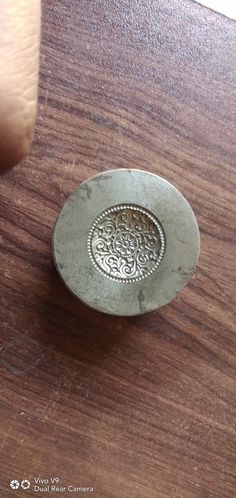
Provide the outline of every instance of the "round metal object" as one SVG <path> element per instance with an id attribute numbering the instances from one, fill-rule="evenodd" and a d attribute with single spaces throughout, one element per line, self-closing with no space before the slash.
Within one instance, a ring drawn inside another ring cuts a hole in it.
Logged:
<path id="1" fill-rule="evenodd" d="M 155 310 L 171 301 L 187 283 L 195 268 L 199 253 L 199 232 L 197 222 L 191 207 L 179 191 L 171 184 L 159 176 L 143 171 L 131 169 L 121 169 L 104 172 L 81 184 L 69 197 L 62 209 L 55 225 L 53 241 L 55 264 L 64 282 L 75 295 L 88 305 L 100 311 L 116 315 L 129 316 L 141 314 Z"/>
<path id="2" fill-rule="evenodd" d="M 139 281 L 152 273 L 159 265 L 162 259 L 164 253 L 165 243 L 164 232 L 159 222 L 154 215 L 145 209 L 132 204 L 122 204 L 107 209 L 97 217 L 91 228 L 88 239 L 88 250 L 91 260 L 99 271 L 104 275 L 114 281 L 128 283 Z"/>

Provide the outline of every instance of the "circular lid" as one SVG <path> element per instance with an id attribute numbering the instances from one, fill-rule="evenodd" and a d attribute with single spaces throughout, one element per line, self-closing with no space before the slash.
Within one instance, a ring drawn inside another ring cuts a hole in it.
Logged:
<path id="1" fill-rule="evenodd" d="M 62 209 L 55 225 L 53 241 L 55 262 L 58 270 L 67 287 L 79 298 L 88 305 L 100 311 L 116 315 L 131 316 L 155 310 L 171 301 L 187 283 L 195 268 L 199 253 L 199 232 L 197 222 L 191 207 L 179 191 L 167 181 L 157 175 L 143 171 L 131 169 L 118 169 L 99 174 L 81 184 L 69 197 Z"/>

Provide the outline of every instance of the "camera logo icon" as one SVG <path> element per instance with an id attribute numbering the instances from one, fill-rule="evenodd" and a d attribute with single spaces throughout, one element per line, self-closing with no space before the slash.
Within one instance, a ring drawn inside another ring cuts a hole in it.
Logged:
<path id="1" fill-rule="evenodd" d="M 21 485 L 22 489 L 26 490 L 30 488 L 30 481 L 26 480 L 22 480 Z"/>
<path id="2" fill-rule="evenodd" d="M 14 479 L 14 481 L 13 479 L 10 483 L 10 487 L 15 490 L 19 488 L 20 486 L 20 485 L 19 481 Z"/>
<path id="3" fill-rule="evenodd" d="M 10 487 L 14 490 L 16 490 L 20 488 L 20 485 L 22 489 L 26 490 L 30 488 L 30 481 L 25 479 L 21 481 L 21 482 L 15 479 L 13 479 L 10 483 Z"/>

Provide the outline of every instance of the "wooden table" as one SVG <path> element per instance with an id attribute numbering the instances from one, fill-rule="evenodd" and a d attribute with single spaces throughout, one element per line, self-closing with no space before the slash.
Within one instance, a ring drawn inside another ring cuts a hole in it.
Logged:
<path id="1" fill-rule="evenodd" d="M 236 494 L 235 469 L 235 360 L 236 354 L 233 313 L 235 262 L 233 231 L 235 219 L 233 153 L 234 126 L 233 121 L 233 22 L 188 0 L 163 1 L 155 0 L 56 0 L 44 2 L 39 111 L 34 142 L 31 153 L 24 162 L 0 180 L 1 226 L 1 383 L 0 498 L 49 496 L 47 492 L 36 492 L 36 478 L 60 478 L 59 486 L 95 488 L 93 492 L 75 493 L 65 491 L 51 496 L 95 496 L 101 498 L 234 498 Z M 106 316 L 89 309 L 76 300 L 65 287 L 55 271 L 52 259 L 51 237 L 54 223 L 67 195 L 82 181 L 99 172 L 118 167 L 134 167 L 157 173 L 173 183 L 189 200 L 197 216 L 201 232 L 201 256 L 195 277 L 175 301 L 158 312 L 130 319 Z M 30 479 L 30 490 L 11 490 L 8 483 L 13 479 Z"/>

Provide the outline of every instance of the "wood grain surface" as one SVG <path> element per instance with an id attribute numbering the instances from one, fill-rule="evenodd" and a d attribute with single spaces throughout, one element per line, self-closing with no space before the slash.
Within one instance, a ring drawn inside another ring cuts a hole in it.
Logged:
<path id="1" fill-rule="evenodd" d="M 39 112 L 33 147 L 27 159 L 0 180 L 1 232 L 1 377 L 0 498 L 48 496 L 47 491 L 37 492 L 34 488 L 36 478 L 59 477 L 61 487 L 70 485 L 94 488 L 94 492 L 74 493 L 66 491 L 49 496 L 92 496 L 104 498 L 236 498 L 236 438 L 235 327 L 233 301 L 235 293 L 235 261 L 234 228 L 235 219 L 234 120 L 233 46 L 235 30 L 233 22 L 189 0 L 162 1 L 156 0 L 55 0 L 43 2 L 43 20 Z M 187 198 L 195 211 L 201 231 L 201 255 L 195 276 L 178 298 L 158 312 L 131 319 L 108 316 L 92 311 L 76 300 L 64 286 L 53 265 L 51 242 L 52 230 L 57 216 L 68 194 L 82 181 L 99 172 L 118 167 L 134 167 L 157 173 L 173 183 Z M 32 487 L 26 491 L 9 489 L 11 479 L 29 479 Z"/>

